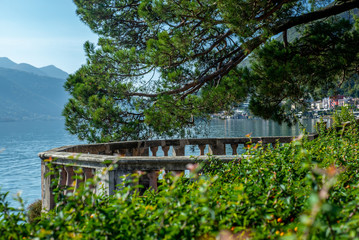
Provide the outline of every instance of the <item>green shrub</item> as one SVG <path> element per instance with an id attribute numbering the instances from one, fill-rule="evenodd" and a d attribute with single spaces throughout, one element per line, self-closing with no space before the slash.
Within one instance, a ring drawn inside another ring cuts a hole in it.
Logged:
<path id="1" fill-rule="evenodd" d="M 40 200 L 36 200 L 36 201 L 29 205 L 28 208 L 28 213 L 27 211 L 28 217 L 28 222 L 31 223 L 38 223 L 41 219 L 42 205 L 42 201 Z"/>
<path id="2" fill-rule="evenodd" d="M 274 148 L 266 148 L 260 145 L 253 145 L 245 152 L 251 156 L 225 164 L 211 157 L 201 166 L 202 170 L 191 173 L 191 181 L 182 177 L 167 175 L 162 179 L 158 191 L 147 190 L 141 197 L 132 185 L 124 183 L 121 189 L 112 196 L 94 196 L 89 186 L 94 184 L 93 180 L 80 187 L 76 193 L 65 196 L 58 195 L 55 209 L 41 218 L 40 222 L 26 222 L 26 215 L 21 211 L 9 210 L 6 206 L 6 194 L 0 195 L 0 234 L 6 239 L 36 238 L 43 239 L 213 239 L 223 235 L 235 237 L 249 236 L 253 239 L 359 239 L 359 162 L 357 158 L 359 150 L 359 135 L 357 126 L 352 125 L 349 130 L 340 135 L 334 130 L 323 132 L 321 136 L 312 141 L 308 141 L 305 136 L 289 144 L 278 145 Z"/>
<path id="3" fill-rule="evenodd" d="M 355 121 L 355 117 L 351 108 L 343 106 L 345 107 L 341 107 L 338 111 L 337 109 L 333 115 L 333 124 L 336 128 L 337 127 L 341 125 L 346 122 L 351 122 Z"/>

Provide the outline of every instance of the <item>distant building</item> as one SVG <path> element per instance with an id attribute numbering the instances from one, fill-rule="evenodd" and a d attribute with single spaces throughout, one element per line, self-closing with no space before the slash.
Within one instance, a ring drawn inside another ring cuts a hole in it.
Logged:
<path id="1" fill-rule="evenodd" d="M 348 100 L 349 99 L 342 95 L 336 95 L 338 96 L 334 96 L 330 98 L 331 100 L 331 108 L 340 107 L 345 106 Z"/>
<path id="2" fill-rule="evenodd" d="M 323 110 L 327 110 L 331 109 L 331 102 L 329 97 L 326 97 L 328 98 L 324 98 L 322 101 L 322 104 Z"/>
<path id="3" fill-rule="evenodd" d="M 342 95 L 338 95 L 336 96 L 324 98 L 322 100 L 316 101 L 311 102 L 311 110 L 314 111 L 326 111 L 331 110 L 337 107 L 341 107 L 345 106 L 354 105 L 358 107 L 359 108 L 359 99 L 354 99 L 350 97 L 346 97 Z"/>

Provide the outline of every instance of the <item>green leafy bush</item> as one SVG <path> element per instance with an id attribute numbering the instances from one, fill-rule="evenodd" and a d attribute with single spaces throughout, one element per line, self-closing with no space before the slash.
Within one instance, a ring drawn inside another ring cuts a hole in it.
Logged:
<path id="1" fill-rule="evenodd" d="M 38 223 L 26 222 L 27 215 L 24 210 L 9 209 L 5 194 L 0 195 L 0 235 L 7 239 L 37 238 L 42 239 L 212 239 L 230 237 L 237 239 L 335 239 L 359 239 L 359 233 L 359 163 L 357 159 L 359 138 L 358 126 L 352 125 L 349 130 L 340 135 L 334 130 L 323 131 L 317 139 L 310 141 L 304 136 L 288 144 L 278 145 L 273 148 L 256 145 L 251 145 L 241 159 L 225 164 L 212 157 L 191 172 L 191 179 L 168 174 L 161 180 L 158 191 L 146 190 L 142 196 L 138 194 L 136 186 L 124 183 L 116 194 L 107 197 L 93 195 L 90 187 L 95 180 L 88 181 L 74 193 L 69 193 L 65 196 L 58 194 L 56 208 L 42 217 Z"/>
<path id="2" fill-rule="evenodd" d="M 31 223 L 36 223 L 40 221 L 41 219 L 42 205 L 42 201 L 40 200 L 36 200 L 36 201 L 29 205 L 28 208 L 28 221 Z"/>
<path id="3" fill-rule="evenodd" d="M 350 122 L 355 121 L 355 117 L 352 110 L 348 107 L 341 107 L 338 111 L 337 109 L 333 115 L 333 125 L 335 126 L 339 126 L 346 122 Z"/>

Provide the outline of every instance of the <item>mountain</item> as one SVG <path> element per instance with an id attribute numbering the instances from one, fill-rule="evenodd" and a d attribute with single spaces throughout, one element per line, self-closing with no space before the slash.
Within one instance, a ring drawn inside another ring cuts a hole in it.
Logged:
<path id="1" fill-rule="evenodd" d="M 17 64 L 6 58 L 0 58 L 0 121 L 30 120 L 37 119 L 60 119 L 62 110 L 69 96 L 63 88 L 67 75 L 68 74 L 52 65 L 42 68 L 37 68 L 29 64 Z"/>
<path id="2" fill-rule="evenodd" d="M 40 70 L 49 76 L 62 79 L 66 79 L 68 77 L 68 73 L 58 68 L 53 65 L 48 65 L 50 66 L 47 66 L 40 68 Z"/>
<path id="3" fill-rule="evenodd" d="M 0 66 L 4 68 L 16 68 L 17 64 L 12 61 L 9 59 L 5 57 L 0 57 Z"/>
<path id="4" fill-rule="evenodd" d="M 26 72 L 31 73 L 42 76 L 46 76 L 54 78 L 65 79 L 68 77 L 68 73 L 58 68 L 53 65 L 46 66 L 41 68 L 37 68 L 31 65 L 26 63 L 22 63 L 18 64 L 5 57 L 0 57 L 0 68 L 12 69 Z"/>

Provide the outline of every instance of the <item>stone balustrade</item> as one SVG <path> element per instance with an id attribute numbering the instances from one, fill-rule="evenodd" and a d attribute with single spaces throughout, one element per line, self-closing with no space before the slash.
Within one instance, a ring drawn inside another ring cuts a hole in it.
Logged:
<path id="1" fill-rule="evenodd" d="M 236 158 L 241 158 L 238 154 L 241 149 L 245 148 L 250 144 L 255 144 L 260 142 L 264 145 L 272 144 L 274 147 L 277 142 L 281 143 L 288 143 L 292 141 L 294 137 L 288 136 L 283 137 L 264 137 L 242 138 L 217 138 L 195 139 L 150 140 L 146 141 L 136 141 L 114 142 L 98 144 L 90 144 L 60 147 L 44 152 L 38 154 L 41 159 L 41 175 L 42 197 L 43 209 L 48 210 L 54 208 L 55 205 L 51 181 L 56 177 L 48 174 L 50 170 L 47 162 L 50 162 L 57 168 L 56 180 L 60 186 L 73 186 L 71 191 L 75 191 L 81 182 L 98 175 L 100 180 L 94 188 L 95 193 L 113 194 L 117 185 L 123 181 L 123 176 L 126 176 L 137 171 L 146 172 L 140 179 L 140 183 L 145 189 L 150 187 L 156 190 L 158 177 L 160 170 L 170 171 L 177 174 L 185 171 L 188 164 L 192 164 L 199 161 L 204 161 L 209 157 L 205 156 L 206 152 L 215 156 L 223 161 L 228 162 Z M 185 156 L 189 146 L 196 148 L 198 153 L 196 157 Z M 316 138 L 317 134 L 307 136 L 310 140 Z M 109 171 L 111 165 L 116 167 Z"/>

